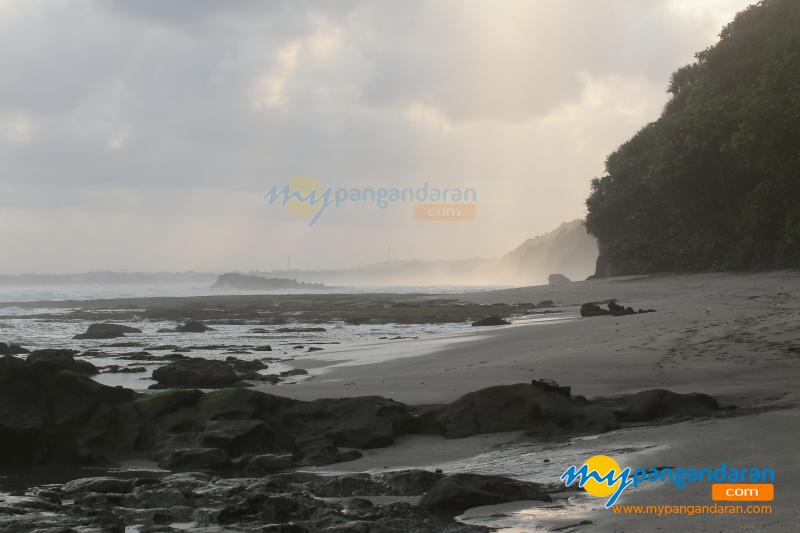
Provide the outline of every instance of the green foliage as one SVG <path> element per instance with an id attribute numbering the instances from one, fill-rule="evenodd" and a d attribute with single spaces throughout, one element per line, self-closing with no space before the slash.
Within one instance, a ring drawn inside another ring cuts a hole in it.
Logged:
<path id="1" fill-rule="evenodd" d="M 800 265 L 800 71 L 800 2 L 793 0 L 763 0 L 738 14 L 721 32 L 719 43 L 695 55 L 698 61 L 675 71 L 667 89 L 672 96 L 658 120 L 646 126 L 607 158 L 605 176 L 593 180 L 586 222 L 588 231 L 598 237 L 605 270 L 599 275 L 616 275 L 672 270 L 676 271 L 733 268 L 768 268 Z"/>

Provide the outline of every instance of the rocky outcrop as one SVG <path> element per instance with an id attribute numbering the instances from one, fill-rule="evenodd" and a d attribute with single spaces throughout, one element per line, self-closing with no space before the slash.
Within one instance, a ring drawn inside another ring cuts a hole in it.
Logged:
<path id="1" fill-rule="evenodd" d="M 73 358 L 78 353 L 74 350 L 58 349 L 44 349 L 42 350 L 37 350 L 29 354 L 26 360 L 34 372 L 40 374 L 54 373 L 60 370 L 70 370 L 86 376 L 90 376 L 98 374 L 99 370 L 92 364 L 87 361 Z"/>
<path id="2" fill-rule="evenodd" d="M 622 316 L 655 312 L 655 309 L 640 309 L 637 311 L 630 307 L 625 307 L 616 303 L 616 300 L 612 299 L 602 302 L 590 302 L 582 304 L 580 311 L 581 317 L 608 316 Z M 607 304 L 607 310 L 599 306 L 603 304 Z"/>
<path id="3" fill-rule="evenodd" d="M 7 344 L 0 341 L 0 355 L 16 355 L 28 353 L 30 351 L 17 344 Z"/>
<path id="4" fill-rule="evenodd" d="M 371 503 L 366 497 L 388 495 L 421 495 L 432 487 L 420 484 L 411 494 L 400 494 L 392 488 L 392 478 L 432 476 L 444 480 L 447 476 L 412 471 L 385 474 L 383 480 L 368 475 L 324 476 L 312 474 L 284 474 L 255 479 L 215 478 L 196 472 L 167 475 L 157 478 L 119 479 L 108 477 L 80 479 L 65 484 L 37 488 L 25 497 L 8 497 L 0 494 L 0 530 L 24 533 L 35 531 L 125 531 L 127 527 L 149 533 L 176 531 L 167 524 L 195 522 L 193 529 L 200 531 L 279 532 L 313 533 L 320 532 L 435 533 L 488 533 L 490 529 L 455 522 L 446 515 L 404 502 L 379 505 Z M 467 488 L 483 486 L 491 497 L 493 490 L 515 487 L 524 495 L 530 495 L 533 485 L 499 477 L 480 481 L 484 476 L 474 476 Z M 337 502 L 320 498 L 340 498 Z M 476 494 L 472 494 L 472 501 L 479 501 Z"/>
<path id="5" fill-rule="evenodd" d="M 491 387 L 468 394 L 450 404 L 433 408 L 425 414 L 431 425 L 429 430 L 449 438 L 461 438 L 476 434 L 520 430 L 525 430 L 538 437 L 549 438 L 557 436 L 599 433 L 618 428 L 620 423 L 609 409 L 595 406 L 583 400 L 574 398 L 560 391 L 557 385 L 535 383 Z"/>
<path id="6" fill-rule="evenodd" d="M 710 396 L 698 393 L 680 394 L 664 389 L 652 389 L 628 395 L 604 399 L 596 399 L 595 403 L 601 406 L 612 408 L 615 415 L 621 422 L 643 422 L 672 417 L 698 417 L 709 416 L 719 411 L 720 407 L 717 401 Z"/>
<path id="7" fill-rule="evenodd" d="M 194 389 L 178 389 L 138 396 L 130 390 L 104 386 L 75 371 L 72 351 L 38 351 L 25 360 L 10 356 L 0 357 L 0 462 L 15 464 L 47 463 L 100 464 L 115 458 L 148 457 L 171 469 L 246 470 L 254 473 L 280 469 L 290 464 L 320 465 L 351 460 L 362 456 L 359 450 L 389 446 L 401 435 L 430 434 L 458 438 L 484 433 L 521 430 L 538 439 L 598 433 L 629 423 L 712 415 L 720 408 L 711 397 L 699 394 L 680 394 L 657 389 L 624 396 L 590 401 L 549 380 L 487 388 L 466 395 L 447 405 L 412 406 L 377 396 L 300 401 L 238 387 L 220 389 L 206 394 Z M 226 376 L 236 379 L 231 368 L 221 361 L 213 362 L 226 365 Z"/>
<path id="8" fill-rule="evenodd" d="M 311 289 L 318 289 L 325 288 L 325 284 L 317 283 L 303 282 L 295 279 L 285 278 L 267 278 L 262 276 L 246 274 L 232 273 L 225 273 L 220 275 L 211 288 L 216 289 L 257 290 Z"/>
<path id="9" fill-rule="evenodd" d="M 420 500 L 419 505 L 429 510 L 448 511 L 454 514 L 462 512 L 468 508 L 524 500 L 538 500 L 548 502 L 552 500 L 542 485 L 537 483 L 525 482 L 502 476 L 490 476 L 464 473 L 444 476 L 434 484 Z"/>
<path id="10" fill-rule="evenodd" d="M 508 325 L 511 323 L 498 316 L 490 316 L 478 320 L 473 322 L 472 326 L 476 327 L 489 326 L 495 326 Z"/>
<path id="11" fill-rule="evenodd" d="M 153 379 L 157 381 L 160 388 L 221 388 L 233 386 L 239 382 L 239 378 L 231 365 L 224 361 L 212 360 L 201 358 L 187 358 L 178 360 L 156 369 L 153 373 Z"/>
<path id="12" fill-rule="evenodd" d="M 123 337 L 128 333 L 143 333 L 140 329 L 117 324 L 103 323 L 98 323 L 90 325 L 85 333 L 76 335 L 72 338 L 77 339 L 107 339 Z"/>
<path id="13" fill-rule="evenodd" d="M 558 273 L 553 273 L 548 276 L 548 286 L 562 286 L 571 284 L 572 280 L 562 274 Z"/>
<path id="14" fill-rule="evenodd" d="M 108 387 L 97 383 L 73 370 L 62 366 L 70 361 L 68 354 L 56 356 L 34 352 L 31 356 L 33 363 L 10 356 L 0 357 L 0 464 L 58 463 L 77 464 L 103 463 L 110 453 L 132 453 L 138 425 L 138 418 L 132 407 L 133 392 L 127 389 Z"/>

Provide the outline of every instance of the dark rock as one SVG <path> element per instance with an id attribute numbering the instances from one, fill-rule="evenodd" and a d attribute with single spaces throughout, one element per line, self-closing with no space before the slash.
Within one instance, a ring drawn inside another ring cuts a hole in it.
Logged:
<path id="1" fill-rule="evenodd" d="M 335 462 L 339 463 L 357 460 L 363 457 L 363 453 L 358 450 L 351 450 L 339 451 L 336 458 Z"/>
<path id="2" fill-rule="evenodd" d="M 199 321 L 189 321 L 176 328 L 176 332 L 191 333 L 200 333 L 205 332 L 211 330 L 205 324 Z"/>
<path id="3" fill-rule="evenodd" d="M 374 396 L 326 399 L 295 403 L 288 407 L 283 416 L 284 421 L 293 429 L 295 434 L 313 437 L 324 436 L 334 446 L 360 449 L 382 447 L 392 444 L 396 435 L 402 433 L 404 428 L 410 424 L 412 417 L 408 406 L 392 400 Z"/>
<path id="4" fill-rule="evenodd" d="M 621 422 L 642 422 L 671 417 L 692 417 L 707 416 L 713 414 L 720 409 L 719 403 L 710 396 L 698 393 L 682 394 L 662 389 L 653 389 L 619 397 L 606 399 L 596 399 L 595 403 L 602 405 L 607 405 L 615 409 L 615 414 Z"/>
<path id="5" fill-rule="evenodd" d="M 572 280 L 562 274 L 559 273 L 549 274 L 548 281 L 548 286 L 562 286 L 571 284 Z"/>
<path id="6" fill-rule="evenodd" d="M 129 479 L 122 479 L 110 477 L 95 477 L 91 478 L 85 478 L 73 480 L 63 485 L 62 489 L 65 495 L 72 495 L 84 493 L 98 493 L 102 494 L 109 493 L 127 493 L 131 491 L 133 487 L 133 481 Z"/>
<path id="7" fill-rule="evenodd" d="M 602 309 L 599 305 L 592 303 L 585 303 L 581 306 L 580 313 L 582 317 L 607 316 L 612 314 L 609 310 Z"/>
<path id="8" fill-rule="evenodd" d="M 337 448 L 327 440 L 315 440 L 313 444 L 309 443 L 304 444 L 301 452 L 302 456 L 299 462 L 303 465 L 310 466 L 320 466 L 335 463 L 339 461 L 339 453 Z"/>
<path id="9" fill-rule="evenodd" d="M 536 384 L 522 384 L 490 387 L 466 395 L 450 404 L 433 409 L 426 413 L 427 418 L 435 418 L 434 427 L 428 431 L 440 432 L 447 438 L 460 438 L 477 434 L 518 430 L 526 430 L 538 436 L 546 438 L 563 435 L 598 433 L 617 428 L 619 425 L 611 410 L 583 404 L 575 401 L 558 388 L 537 382 Z"/>
<path id="10" fill-rule="evenodd" d="M 471 326 L 495 326 L 508 325 L 511 323 L 498 316 L 490 316 L 473 322 Z"/>
<path id="11" fill-rule="evenodd" d="M 237 456 L 251 450 L 263 449 L 268 443 L 267 427 L 264 421 L 250 419 L 246 420 L 208 420 L 203 427 L 201 446 L 209 448 L 219 448 L 225 450 L 230 456 Z"/>
<path id="12" fill-rule="evenodd" d="M 226 357 L 226 362 L 233 367 L 234 370 L 239 373 L 253 372 L 267 368 L 266 364 L 259 360 L 245 360 L 239 359 L 233 356 Z"/>
<path id="13" fill-rule="evenodd" d="M 542 308 L 553 307 L 556 303 L 552 300 L 545 300 L 541 301 L 534 306 L 537 308 Z"/>
<path id="14" fill-rule="evenodd" d="M 251 475 L 262 475 L 276 472 L 282 470 L 293 468 L 296 464 L 291 454 L 261 454 L 250 457 L 246 462 L 244 466 L 244 473 Z"/>
<path id="15" fill-rule="evenodd" d="M 296 289 L 320 289 L 326 286 L 320 283 L 305 282 L 290 278 L 265 277 L 251 274 L 229 273 L 222 273 L 211 287 L 215 289 L 263 290 Z"/>
<path id="16" fill-rule="evenodd" d="M 162 361 L 162 356 L 153 355 L 148 352 L 144 351 L 140 351 L 138 352 L 129 352 L 121 354 L 115 355 L 113 357 L 124 360 L 141 361 Z"/>
<path id="17" fill-rule="evenodd" d="M 250 381 L 255 381 L 263 383 L 276 384 L 280 382 L 280 378 L 279 375 L 273 374 L 261 374 L 254 371 L 249 372 L 239 373 L 239 378 L 243 380 Z"/>
<path id="18" fill-rule="evenodd" d="M 469 508 L 473 507 L 525 500 L 536 500 L 550 502 L 551 498 L 544 490 L 543 486 L 537 483 L 524 482 L 501 476 L 488 476 L 473 474 L 453 474 L 444 477 L 435 483 L 431 489 L 421 498 L 419 505 L 425 509 L 445 511 L 453 513 L 459 513 Z"/>
<path id="19" fill-rule="evenodd" d="M 107 387 L 73 371 L 63 369 L 48 356 L 36 355 L 36 366 L 12 356 L 0 357 L 0 464 L 27 464 L 48 462 L 80 464 L 102 462 L 107 452 L 131 450 L 130 431 L 135 431 L 139 423 L 124 406 L 133 398 L 133 392 L 122 388 Z"/>
<path id="20" fill-rule="evenodd" d="M 604 302 L 591 302 L 585 303 L 581 306 L 580 313 L 582 317 L 607 316 L 623 316 L 655 312 L 655 309 L 640 309 L 637 311 L 630 307 L 625 307 L 616 303 L 616 300 L 612 299 Z M 608 309 L 603 309 L 600 305 L 604 303 L 607 304 Z"/>
<path id="21" fill-rule="evenodd" d="M 265 346 L 260 346 L 253 348 L 255 352 L 256 351 L 272 351 L 272 350 L 271 346 L 267 345 Z"/>
<path id="22" fill-rule="evenodd" d="M 199 358 L 188 358 L 173 362 L 157 369 L 153 373 L 153 377 L 161 386 L 170 387 L 199 388 L 220 388 L 232 386 L 240 380 L 231 366 L 224 361 L 210 360 Z"/>
<path id="23" fill-rule="evenodd" d="M 436 472 L 432 472 L 424 470 L 414 469 L 384 473 L 376 475 L 375 479 L 386 485 L 388 488 L 387 494 L 402 496 L 407 496 L 420 495 L 429 491 L 443 476 L 441 471 Z"/>
<path id="24" fill-rule="evenodd" d="M 283 328 L 279 328 L 274 332 L 281 333 L 300 333 L 323 332 L 328 331 L 322 327 L 285 327 Z"/>
<path id="25" fill-rule="evenodd" d="M 104 369 L 106 373 L 143 373 L 148 370 L 144 367 L 139 367 L 135 366 L 129 367 L 122 367 L 118 365 L 110 365 Z"/>
<path id="26" fill-rule="evenodd" d="M 171 390 L 153 394 L 149 394 L 136 400 L 134 404 L 142 419 L 145 423 L 157 417 L 168 415 L 182 408 L 193 408 L 204 394 L 198 390 L 179 390 Z"/>
<path id="27" fill-rule="evenodd" d="M 571 395 L 571 387 L 567 386 L 560 386 L 556 381 L 549 379 L 538 379 L 531 382 L 532 385 L 536 386 L 548 391 L 557 392 L 569 398 Z"/>
<path id="28" fill-rule="evenodd" d="M 53 349 L 45 349 L 43 350 L 37 350 L 29 354 L 26 360 L 34 372 L 38 372 L 52 374 L 61 370 L 71 370 L 84 375 L 95 375 L 99 373 L 98 369 L 92 364 L 86 361 L 73 359 L 77 352 L 73 350 Z"/>
<path id="29" fill-rule="evenodd" d="M 143 333 L 140 329 L 122 325 L 107 323 L 96 323 L 90 325 L 85 333 L 74 336 L 73 339 L 106 339 L 124 337 L 126 333 Z"/>
<path id="30" fill-rule="evenodd" d="M 0 355 L 15 355 L 29 353 L 29 350 L 15 344 L 10 344 L 8 345 L 0 341 Z"/>
<path id="31" fill-rule="evenodd" d="M 227 455 L 224 451 L 217 448 L 193 448 L 189 449 L 179 449 L 175 450 L 164 460 L 159 462 L 159 466 L 173 470 L 217 470 L 225 468 L 229 465 L 229 460 Z"/>
<path id="32" fill-rule="evenodd" d="M 309 372 L 303 369 L 295 368 L 296 369 L 291 369 L 280 373 L 281 378 L 282 377 L 286 377 L 303 375 L 307 375 L 308 373 Z"/>
<path id="33" fill-rule="evenodd" d="M 309 352 L 322 351 L 323 349 L 324 348 L 314 346 L 310 346 L 307 350 Z"/>

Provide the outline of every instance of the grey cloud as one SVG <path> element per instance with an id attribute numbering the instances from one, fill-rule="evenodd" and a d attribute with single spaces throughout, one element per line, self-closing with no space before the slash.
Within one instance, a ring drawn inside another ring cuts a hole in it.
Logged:
<path id="1" fill-rule="evenodd" d="M 676 15 L 663 0 L 641 2 L 560 0 L 507 2 L 230 1 L 190 0 L 76 0 L 41 3 L 0 28 L 0 177 L 0 205 L 58 225 L 47 211 L 63 207 L 80 211 L 88 218 L 115 210 L 168 223 L 177 210 L 203 223 L 224 225 L 244 211 L 261 209 L 257 223 L 269 227 L 287 220 L 280 211 L 263 209 L 259 199 L 268 188 L 301 174 L 314 176 L 325 186 L 415 186 L 428 179 L 452 186 L 464 183 L 504 193 L 482 194 L 494 222 L 509 228 L 508 240 L 521 240 L 560 221 L 546 218 L 580 216 L 589 179 L 602 167 L 602 157 L 650 115 L 608 130 L 622 116 L 611 108 L 598 117 L 575 117 L 562 129 L 540 122 L 566 105 L 583 106 L 587 76 L 614 89 L 628 81 L 641 92 L 632 95 L 645 109 L 657 109 L 666 97 L 662 90 L 672 70 L 691 59 L 692 52 L 709 44 L 707 34 L 714 30 L 704 18 Z M 365 228 L 371 209 L 360 207 L 326 216 L 332 227 L 387 233 L 408 231 L 405 211 L 389 209 Z M 530 194 L 541 190 L 543 216 L 529 227 L 499 217 L 513 215 L 521 186 Z M 271 106 L 254 103 L 254 87 L 261 78 L 279 85 L 283 96 Z M 489 227 L 469 233 L 487 247 L 503 247 Z M 313 41 L 327 24 L 331 43 Z M 131 200 L 108 204 L 118 188 Z M 6 230 L 0 230 L 0 243 L 14 242 L 15 237 Z M 546 183 L 554 178 L 568 185 L 558 188 Z M 205 189 L 214 202 L 201 198 Z"/>

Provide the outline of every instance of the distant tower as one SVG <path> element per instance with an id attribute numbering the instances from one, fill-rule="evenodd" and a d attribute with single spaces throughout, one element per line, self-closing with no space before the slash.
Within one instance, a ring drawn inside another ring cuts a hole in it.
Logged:
<path id="1" fill-rule="evenodd" d="M 287 256 L 287 272 L 290 272 L 291 270 L 291 255 Z"/>
<path id="2" fill-rule="evenodd" d="M 392 260 L 391 249 L 391 245 L 388 245 L 387 261 L 391 261 Z"/>

